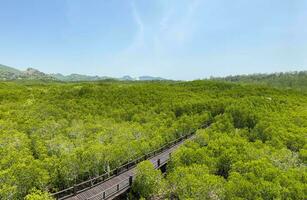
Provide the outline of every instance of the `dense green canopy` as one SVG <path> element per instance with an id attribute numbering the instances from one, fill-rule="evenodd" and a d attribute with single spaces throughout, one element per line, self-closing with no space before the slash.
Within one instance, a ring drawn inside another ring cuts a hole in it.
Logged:
<path id="1" fill-rule="evenodd" d="M 153 150 L 203 124 L 212 124 L 208 129 L 199 131 L 197 139 L 176 151 L 170 166 L 170 172 L 163 184 L 169 184 L 169 190 L 159 191 L 159 195 L 167 197 L 176 196 L 181 199 L 192 198 L 198 199 L 215 197 L 232 199 L 236 197 L 244 199 L 254 197 L 265 198 L 302 199 L 306 193 L 307 125 L 307 96 L 298 92 L 278 90 L 262 86 L 253 86 L 207 81 L 179 82 L 105 82 L 85 83 L 0 82 L 0 199 L 21 199 L 33 191 L 27 198 L 36 198 L 40 192 L 34 189 L 54 192 L 108 171 L 131 159 Z M 154 195 L 146 191 L 156 191 L 155 188 L 147 190 L 148 186 L 137 185 L 147 194 L 139 196 L 150 198 Z"/>
<path id="2" fill-rule="evenodd" d="M 307 96 L 299 93 L 282 91 L 254 86 L 233 86 L 224 91 L 222 85 L 216 85 L 219 89 L 219 102 L 228 102 L 223 105 L 223 111 L 216 115 L 212 115 L 212 122 L 210 127 L 197 132 L 197 136 L 193 141 L 189 141 L 175 152 L 169 165 L 166 179 L 161 181 L 163 185 L 166 180 L 168 186 L 164 187 L 164 191 L 155 192 L 149 195 L 150 199 L 161 195 L 165 198 L 192 199 L 230 199 L 307 199 L 307 159 L 306 155 L 307 145 Z M 195 82 L 190 84 L 203 89 L 205 82 Z M 227 98 L 233 96 L 232 100 Z M 211 84 L 211 89 L 215 88 Z"/>
<path id="3" fill-rule="evenodd" d="M 247 84 L 260 84 L 278 88 L 283 89 L 292 89 L 300 91 L 307 91 L 307 71 L 297 71 L 293 72 L 280 73 L 266 74 L 259 74 L 245 75 L 241 75 L 229 76 L 221 78 L 212 78 L 210 79 L 217 80 L 228 81 L 233 82 L 237 82 Z"/>

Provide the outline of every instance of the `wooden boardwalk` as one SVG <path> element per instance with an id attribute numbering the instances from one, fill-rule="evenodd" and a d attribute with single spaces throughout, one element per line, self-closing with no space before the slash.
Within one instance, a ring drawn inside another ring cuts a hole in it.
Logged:
<path id="1" fill-rule="evenodd" d="M 76 191 L 72 194 L 56 199 L 63 200 L 104 200 L 109 199 L 107 200 L 113 199 L 118 196 L 126 192 L 130 187 L 135 177 L 135 167 L 138 162 L 137 162 L 132 166 L 127 165 L 126 171 L 118 172 L 106 180 L 100 182 L 96 184 L 92 184 L 88 187 L 80 191 Z M 185 142 L 185 140 L 190 139 L 194 136 L 194 132 L 189 135 L 182 137 L 152 153 L 146 156 L 145 155 L 145 159 L 139 159 L 142 160 L 150 160 L 153 164 L 156 169 L 160 168 L 162 166 L 167 163 L 170 157 L 172 152 Z"/>

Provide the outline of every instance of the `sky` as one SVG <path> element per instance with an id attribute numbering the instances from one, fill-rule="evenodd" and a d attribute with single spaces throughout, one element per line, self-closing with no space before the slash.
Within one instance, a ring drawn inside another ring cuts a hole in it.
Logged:
<path id="1" fill-rule="evenodd" d="M 222 76 L 239 74 L 262 73 L 303 70 L 307 70 L 307 1 L 303 0 L 177 0 L 6 0 L 0 0 L 0 63 L 22 69 L 33 67 L 47 73 L 58 73 L 67 74 L 74 73 L 118 77 L 129 75 L 134 77 L 144 75 L 159 76 L 165 78 L 187 80 L 198 79 L 213 76 Z"/>

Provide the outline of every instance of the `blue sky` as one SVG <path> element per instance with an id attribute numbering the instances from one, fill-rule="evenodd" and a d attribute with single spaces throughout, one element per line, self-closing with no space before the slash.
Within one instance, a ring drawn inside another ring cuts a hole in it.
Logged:
<path id="1" fill-rule="evenodd" d="M 57 72 L 65 74 L 75 73 L 105 75 L 116 77 L 127 75 L 136 76 L 145 75 L 160 76 L 168 78 L 188 80 L 213 76 L 221 76 L 233 74 L 303 70 L 307 70 L 307 1 L 301 0 L 163 0 L 0 0 L 0 63 L 22 69 L 33 67 L 48 73 Z"/>

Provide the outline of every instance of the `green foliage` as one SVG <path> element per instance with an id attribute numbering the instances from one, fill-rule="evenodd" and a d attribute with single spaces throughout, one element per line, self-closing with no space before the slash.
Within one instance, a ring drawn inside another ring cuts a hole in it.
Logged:
<path id="1" fill-rule="evenodd" d="M 301 159 L 303 163 L 307 165 L 307 145 L 305 145 L 304 148 L 301 149 L 299 153 L 300 159 Z"/>
<path id="2" fill-rule="evenodd" d="M 235 84 L 222 82 L 206 81 L 180 82 L 120 82 L 104 81 L 92 83 L 63 83 L 30 81 L 32 82 L 0 82 L 0 199 L 23 199 L 34 188 L 44 191 L 55 192 L 106 172 L 155 149 L 203 125 L 211 125 L 205 130 L 199 130 L 195 139 L 187 143 L 175 153 L 169 166 L 169 176 L 160 184 L 167 184 L 157 193 L 167 198 L 174 196 L 185 199 L 192 198 L 196 199 L 207 198 L 211 199 L 250 198 L 254 195 L 258 198 L 303 199 L 306 191 L 307 96 L 301 92 L 279 90 L 263 86 Z M 145 188 L 144 197 L 153 197 L 157 190 L 151 183 L 144 186 L 139 182 L 138 188 Z M 151 168 L 149 175 L 161 177 Z"/>
<path id="3" fill-rule="evenodd" d="M 238 85 L 227 92 L 233 97 L 240 97 L 234 100 L 228 100 L 227 95 L 223 94 L 221 100 L 228 103 L 223 105 L 223 112 L 216 112 L 212 117 L 210 127 L 204 130 L 199 130 L 195 139 L 186 143 L 173 154 L 166 179 L 171 190 L 165 190 L 169 196 L 181 199 L 300 199 L 306 199 L 307 189 L 306 146 L 306 137 L 307 125 L 305 120 L 307 116 L 306 109 L 307 100 L 304 94 L 293 92 L 285 93 L 281 91 L 256 86 L 243 86 Z M 193 90 L 201 89 L 200 82 L 193 82 Z M 223 90 L 223 86 L 219 84 L 219 90 Z M 246 90 L 246 87 L 250 87 L 251 90 Z M 198 88 L 194 88 L 197 84 Z"/>
<path id="4" fill-rule="evenodd" d="M 148 199 L 152 197 L 154 196 L 152 195 L 158 195 L 164 186 L 163 177 L 161 173 L 161 171 L 157 170 L 154 169 L 154 167 L 150 161 L 144 161 L 139 164 L 138 165 L 136 169 L 136 178 L 133 184 L 132 189 L 134 193 L 141 197 Z"/>
<path id="5" fill-rule="evenodd" d="M 178 167 L 168 176 L 168 180 L 170 185 L 171 190 L 169 196 L 174 196 L 179 199 L 193 199 L 197 200 L 216 199 L 220 199 L 224 198 L 225 189 L 224 188 L 225 181 L 220 177 L 209 174 L 209 171 L 206 165 L 201 165 L 195 164 L 197 165 L 193 165 L 186 167 Z"/>
<path id="6" fill-rule="evenodd" d="M 172 188 L 172 195 L 182 199 L 192 198 L 193 199 L 281 199 L 306 199 L 307 189 L 307 174 L 305 150 L 302 146 L 298 155 L 295 149 L 290 148 L 282 138 L 289 134 L 282 133 L 270 135 L 273 130 L 266 130 L 269 137 L 264 140 L 262 136 L 251 141 L 249 134 L 256 131 L 249 128 L 235 129 L 230 125 L 231 119 L 227 113 L 225 114 L 216 116 L 214 122 L 208 129 L 198 131 L 197 137 L 193 141 L 186 143 L 184 147 L 179 148 L 174 154 L 170 166 L 170 172 L 167 178 L 170 188 Z M 292 125 L 290 124 L 282 124 L 277 123 L 282 127 Z M 255 128 L 260 132 L 257 124 Z M 268 119 L 267 123 L 274 121 Z M 287 117 L 291 120 L 291 115 Z"/>
<path id="7" fill-rule="evenodd" d="M 24 200 L 53 200 L 53 199 L 47 192 L 43 192 L 39 190 L 34 190 L 24 198 L 26 199 Z"/>
<path id="8" fill-rule="evenodd" d="M 306 91 L 307 89 L 307 71 L 300 71 L 298 72 L 274 73 L 272 74 L 260 74 L 244 75 L 230 76 L 223 78 L 211 78 L 214 80 L 220 80 L 233 82 L 246 83 L 261 84 L 265 85 L 279 88 L 284 89 L 293 89 L 301 91 Z"/>

